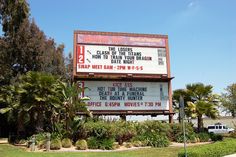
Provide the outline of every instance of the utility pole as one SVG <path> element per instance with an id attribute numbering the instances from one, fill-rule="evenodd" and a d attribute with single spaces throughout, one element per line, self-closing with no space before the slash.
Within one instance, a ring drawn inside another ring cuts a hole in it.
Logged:
<path id="1" fill-rule="evenodd" d="M 187 153 L 186 146 L 187 148 L 186 143 L 186 139 L 185 124 L 185 120 L 184 122 L 185 118 L 184 104 L 184 100 L 182 96 L 181 95 L 179 100 L 180 114 L 180 118 L 182 119 L 182 123 L 184 138 L 184 147 L 185 157 L 187 157 Z"/>

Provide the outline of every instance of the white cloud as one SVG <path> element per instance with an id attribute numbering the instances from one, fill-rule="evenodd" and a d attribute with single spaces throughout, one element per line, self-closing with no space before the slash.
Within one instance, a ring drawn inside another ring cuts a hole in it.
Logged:
<path id="1" fill-rule="evenodd" d="M 191 8 L 194 4 L 194 2 L 190 2 L 188 5 L 188 8 Z"/>

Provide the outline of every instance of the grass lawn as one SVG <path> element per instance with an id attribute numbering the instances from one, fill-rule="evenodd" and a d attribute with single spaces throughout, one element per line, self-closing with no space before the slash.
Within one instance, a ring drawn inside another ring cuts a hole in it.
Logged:
<path id="1" fill-rule="evenodd" d="M 181 148 L 176 147 L 158 148 L 150 148 L 135 150 L 130 151 L 112 152 L 62 152 L 58 153 L 56 152 L 31 152 L 27 152 L 22 149 L 19 148 L 11 145 L 4 144 L 0 144 L 0 156 L 3 157 L 177 157 L 178 152 Z"/>

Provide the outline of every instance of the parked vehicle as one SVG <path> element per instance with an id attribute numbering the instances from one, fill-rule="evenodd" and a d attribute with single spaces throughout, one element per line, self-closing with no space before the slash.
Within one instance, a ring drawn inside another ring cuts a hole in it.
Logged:
<path id="1" fill-rule="evenodd" d="M 220 123 L 217 123 L 213 125 L 210 125 L 206 128 L 208 128 L 208 132 L 211 133 L 219 134 L 230 133 L 234 132 L 234 129 L 232 128 L 228 128 L 227 126 Z"/>

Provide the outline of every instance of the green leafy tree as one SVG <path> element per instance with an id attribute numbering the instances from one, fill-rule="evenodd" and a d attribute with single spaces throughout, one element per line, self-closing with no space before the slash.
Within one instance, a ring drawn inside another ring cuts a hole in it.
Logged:
<path id="1" fill-rule="evenodd" d="M 184 108 L 187 117 L 193 118 L 197 118 L 198 124 L 198 131 L 201 131 L 203 127 L 203 116 L 206 116 L 212 118 L 216 118 L 219 114 L 217 107 L 218 107 L 219 96 L 215 94 L 214 95 L 212 91 L 213 87 L 210 85 L 205 85 L 201 83 L 196 83 L 194 84 L 190 84 L 186 85 L 186 89 L 183 89 L 175 90 L 173 96 L 173 100 L 175 100 L 175 102 L 179 103 L 179 98 L 181 94 L 184 98 L 185 102 L 185 110 Z"/>
<path id="2" fill-rule="evenodd" d="M 4 86 L 0 88 L 0 113 L 2 114 L 0 115 L 5 121 L 7 118 L 8 124 L 5 122 L 5 126 L 9 127 L 11 132 L 14 132 L 15 129 L 17 133 L 19 136 L 20 132 L 24 131 L 23 122 L 23 109 L 22 111 L 19 107 L 19 97 L 17 93 L 18 93 L 18 88 L 19 87 L 10 85 L 11 86 Z M 7 115 L 1 115 L 3 114 L 4 114 L 7 113 Z M 0 128 L 3 129 L 5 128 Z"/>
<path id="3" fill-rule="evenodd" d="M 5 32 L 5 36 L 14 36 L 14 33 L 16 33 L 21 25 L 25 19 L 28 19 L 29 15 L 29 6 L 26 0 L 0 0 L 0 21 L 2 25 L 3 32 Z"/>
<path id="4" fill-rule="evenodd" d="M 205 85 L 201 83 L 197 83 L 195 84 L 190 84 L 186 85 L 187 92 L 188 92 L 191 97 L 191 101 L 187 102 L 188 104 L 187 108 L 188 108 L 189 111 L 191 111 L 191 117 L 196 118 L 197 118 L 198 124 L 198 131 L 201 131 L 203 127 L 203 116 L 205 116 L 215 119 L 213 118 L 217 118 L 219 114 L 217 107 L 218 107 L 218 103 L 219 97 L 211 92 L 213 88 L 211 85 Z"/>
<path id="5" fill-rule="evenodd" d="M 66 71 L 66 79 L 70 81 L 72 81 L 73 75 L 73 57 L 71 51 L 68 55 L 68 57 L 67 55 L 65 59 Z"/>
<path id="6" fill-rule="evenodd" d="M 82 112 L 87 113 L 87 115 L 91 116 L 91 112 L 87 108 L 85 101 L 90 99 L 87 97 L 81 97 L 79 96 L 84 89 L 79 87 L 78 83 L 73 83 L 71 84 L 62 82 L 56 77 L 50 74 L 38 72 L 29 72 L 20 77 L 18 84 L 2 87 L 0 93 L 0 101 L 3 106 L 1 106 L 0 113 L 7 113 L 9 118 L 13 120 L 13 124 L 17 125 L 17 131 L 18 135 L 24 134 L 28 133 L 29 134 L 37 133 L 45 131 L 53 132 L 57 132 L 63 134 L 67 133 L 71 136 L 74 133 L 72 128 L 76 127 L 75 126 L 74 122 L 78 123 L 78 112 Z"/>
<path id="7" fill-rule="evenodd" d="M 222 98 L 221 101 L 222 105 L 225 109 L 225 111 L 229 112 L 235 119 L 236 115 L 236 83 L 234 83 L 230 85 L 225 89 L 226 92 L 222 94 Z"/>
<path id="8" fill-rule="evenodd" d="M 21 99 L 21 107 L 31 115 L 31 121 L 32 119 L 34 123 L 35 121 L 35 126 L 36 132 L 40 132 L 44 131 L 45 127 L 45 122 L 48 122 L 48 118 L 50 121 L 52 114 L 53 114 L 57 111 L 56 110 L 60 108 L 61 103 L 59 95 L 58 80 L 57 78 L 50 74 L 35 72 L 29 72 L 21 78 L 21 82 L 20 87 L 21 91 L 19 92 Z"/>
<path id="9" fill-rule="evenodd" d="M 6 107 L 1 109 L 1 113 L 5 113 L 11 111 L 16 111 L 18 119 L 23 122 L 17 122 L 17 124 L 21 124 L 28 123 L 31 127 L 31 129 L 36 129 L 32 131 L 41 132 L 47 129 L 46 123 L 50 128 L 51 122 L 51 118 L 53 114 L 57 113 L 57 109 L 59 109 L 61 104 L 59 93 L 59 87 L 57 78 L 50 74 L 35 72 L 28 72 L 27 74 L 20 77 L 19 85 L 15 85 L 16 90 L 12 90 L 11 95 L 5 96 L 3 100 L 8 104 Z M 22 129 L 19 131 L 24 131 Z M 23 120 L 26 119 L 26 121 Z M 19 130 L 19 126 L 18 129 Z"/>
<path id="10" fill-rule="evenodd" d="M 191 97 L 187 91 L 186 89 L 176 89 L 178 90 L 174 90 L 173 93 L 172 98 L 173 96 L 173 105 L 175 112 L 179 113 L 178 120 L 179 118 L 179 122 L 181 122 L 180 116 L 180 112 L 179 110 L 180 106 L 179 102 L 180 98 L 180 96 L 182 96 L 184 100 L 185 112 L 185 113 L 187 117 L 191 117 L 191 111 L 188 110 L 187 106 L 187 102 L 190 101 L 191 101 Z"/>
<path id="11" fill-rule="evenodd" d="M 29 19 L 29 6 L 26 0 L 0 0 L 0 21 L 4 33 L 4 37 L 0 37 L 0 69 L 3 73 L 0 74 L 0 81 L 1 85 L 9 84 L 15 80 L 17 80 L 19 75 L 24 74 L 29 71 L 38 71 L 51 73 L 55 75 L 59 75 L 65 77 L 65 69 L 63 52 L 64 50 L 64 44 L 57 45 L 52 38 L 47 38 L 43 31 L 42 32 L 33 20 Z"/>
<path id="12" fill-rule="evenodd" d="M 8 38 L 4 38 L 6 45 L 3 50 L 5 55 L 3 56 L 5 61 L 2 65 L 7 65 L 12 69 L 13 77 L 19 74 L 24 74 L 29 71 L 40 71 L 50 73 L 56 75 L 65 76 L 65 69 L 63 53 L 64 49 L 64 45 L 57 46 L 53 39 L 48 39 L 42 31 L 37 26 L 34 21 L 25 20 L 21 25 L 17 32 L 16 32 L 14 37 Z"/>

